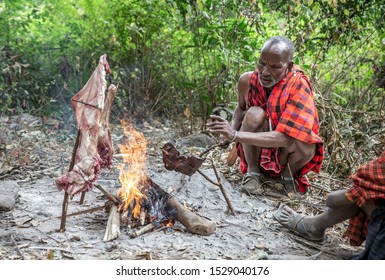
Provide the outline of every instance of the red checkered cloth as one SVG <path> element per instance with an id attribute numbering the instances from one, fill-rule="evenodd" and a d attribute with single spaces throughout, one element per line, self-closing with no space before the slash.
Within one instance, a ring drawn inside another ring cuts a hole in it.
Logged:
<path id="1" fill-rule="evenodd" d="M 309 80 L 298 66 L 294 66 L 291 72 L 284 78 L 275 85 L 269 96 L 267 96 L 265 89 L 260 83 L 258 70 L 254 71 L 250 79 L 247 108 L 254 106 L 260 107 L 265 110 L 267 116 L 270 120 L 272 125 L 272 129 L 281 132 L 306 143 L 316 143 L 316 153 L 312 160 L 305 165 L 297 174 L 293 174 L 298 184 L 298 190 L 303 193 L 307 191 L 309 183 L 304 175 L 311 171 L 319 173 L 324 156 L 324 148 L 323 141 L 319 135 L 319 122 L 318 115 L 311 86 Z M 279 148 L 262 148 L 261 155 L 260 164 L 263 169 L 273 177 L 281 176 L 280 175 L 286 167 L 279 164 L 278 158 Z M 240 158 L 240 169 L 243 173 L 247 173 L 247 164 L 242 147 L 241 143 L 237 143 L 237 151 Z"/>
<path id="2" fill-rule="evenodd" d="M 353 181 L 353 187 L 349 188 L 346 194 L 347 199 L 351 201 L 356 201 L 358 206 L 362 207 L 364 203 L 371 200 L 375 203 L 378 199 L 385 199 L 385 150 L 380 157 L 359 168 L 355 174 L 350 177 Z M 368 227 L 369 219 L 364 211 L 360 211 L 358 215 L 352 219 L 349 220 L 349 226 L 343 236 L 350 239 L 350 244 L 356 246 L 360 246 L 364 241 L 368 232 Z"/>

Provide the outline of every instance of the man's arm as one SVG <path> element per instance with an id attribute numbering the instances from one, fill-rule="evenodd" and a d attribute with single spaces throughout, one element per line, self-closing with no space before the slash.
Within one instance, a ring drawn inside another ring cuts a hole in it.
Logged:
<path id="1" fill-rule="evenodd" d="M 284 133 L 276 131 L 262 132 L 248 132 L 240 131 L 236 132 L 232 127 L 230 127 L 227 121 L 221 117 L 213 115 L 209 117 L 214 121 L 208 124 L 209 132 L 222 134 L 227 140 L 232 140 L 237 142 L 244 143 L 256 146 L 268 148 L 277 147 L 287 147 L 292 144 L 293 138 Z"/>
<path id="2" fill-rule="evenodd" d="M 235 130 L 239 130 L 246 112 L 247 98 L 249 87 L 250 78 L 253 72 L 254 71 L 249 71 L 251 72 L 246 72 L 240 76 L 239 80 L 238 81 L 238 103 L 236 108 L 235 108 L 231 124 L 231 127 Z"/>

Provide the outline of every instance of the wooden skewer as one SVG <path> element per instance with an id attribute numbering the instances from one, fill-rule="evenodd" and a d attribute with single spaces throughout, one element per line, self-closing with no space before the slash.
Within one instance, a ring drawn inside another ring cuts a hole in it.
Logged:
<path id="1" fill-rule="evenodd" d="M 204 151 L 199 154 L 199 157 L 201 157 L 213 149 L 220 146 L 222 144 L 215 144 L 213 145 Z"/>
<path id="2" fill-rule="evenodd" d="M 68 205 L 69 195 L 67 192 L 65 192 L 62 207 L 62 215 L 61 219 L 60 232 L 64 232 L 65 230 L 66 221 L 68 209 Z M 81 136 L 80 130 L 78 130 L 77 135 L 76 141 L 74 147 L 72 154 L 72 157 L 69 169 L 69 173 L 73 168 L 75 164 L 75 158 L 76 152 L 78 148 L 80 141 L 80 134 Z"/>

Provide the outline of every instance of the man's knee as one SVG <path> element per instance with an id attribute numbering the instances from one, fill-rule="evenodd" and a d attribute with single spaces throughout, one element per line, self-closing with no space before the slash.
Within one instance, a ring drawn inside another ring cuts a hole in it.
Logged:
<path id="1" fill-rule="evenodd" d="M 346 205 L 350 205 L 355 203 L 350 201 L 346 198 L 345 193 L 346 195 L 346 190 L 336 190 L 338 191 L 334 191 L 329 194 L 326 199 L 326 205 L 331 208 L 337 208 Z"/>
<path id="2" fill-rule="evenodd" d="M 265 126 L 267 125 L 266 113 L 262 108 L 258 107 L 250 107 L 246 113 L 242 123 L 242 128 L 247 131 L 254 131 L 260 129 Z"/>
<path id="3" fill-rule="evenodd" d="M 299 155 L 301 158 L 306 159 L 309 161 L 314 157 L 316 150 L 316 144 L 309 144 L 297 139 L 293 138 L 291 138 L 291 140 L 289 144 L 284 150 L 287 154 L 295 153 Z"/>

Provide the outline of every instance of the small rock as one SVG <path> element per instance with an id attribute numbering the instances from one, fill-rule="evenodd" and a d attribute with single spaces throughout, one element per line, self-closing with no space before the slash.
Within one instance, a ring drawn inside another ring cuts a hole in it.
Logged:
<path id="1" fill-rule="evenodd" d="M 14 208 L 16 201 L 17 196 L 20 188 L 17 182 L 15 181 L 0 181 L 0 212 L 3 211 L 10 211 Z"/>

